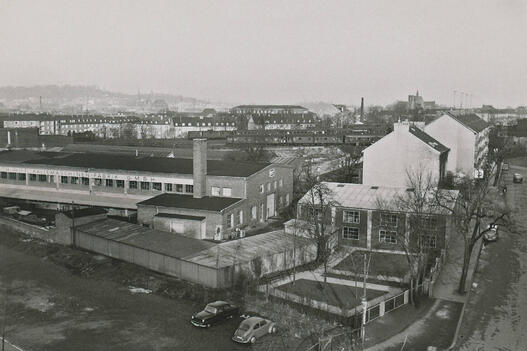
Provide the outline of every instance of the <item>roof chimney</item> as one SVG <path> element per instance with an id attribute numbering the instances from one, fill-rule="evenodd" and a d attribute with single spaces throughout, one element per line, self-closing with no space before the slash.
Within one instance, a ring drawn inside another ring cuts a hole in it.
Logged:
<path id="1" fill-rule="evenodd" d="M 361 97 L 360 115 L 360 121 L 363 122 L 364 122 L 364 99 L 365 98 Z"/>
<path id="2" fill-rule="evenodd" d="M 193 142 L 193 198 L 201 198 L 206 196 L 206 187 L 207 165 L 207 139 L 194 139 Z"/>

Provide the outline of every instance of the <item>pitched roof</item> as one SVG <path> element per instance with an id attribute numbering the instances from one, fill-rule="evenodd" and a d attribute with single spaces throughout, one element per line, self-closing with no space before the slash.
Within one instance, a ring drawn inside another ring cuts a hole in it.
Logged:
<path id="1" fill-rule="evenodd" d="M 468 128 L 477 133 L 481 132 L 489 125 L 481 118 L 477 114 L 473 113 L 469 113 L 465 114 L 452 112 L 447 112 L 446 114 L 457 121 L 464 125 Z"/>
<path id="2" fill-rule="evenodd" d="M 16 151 L 7 151 L 5 152 L 0 152 L 0 162 L 5 161 L 17 162 L 25 164 L 34 164 L 50 166 L 59 166 L 89 169 L 123 170 L 143 172 L 183 174 L 193 175 L 193 159 L 158 157 L 149 157 L 129 155 L 118 155 L 106 153 L 88 153 L 32 152 L 26 151 L 20 153 Z M 207 175 L 217 176 L 247 177 L 267 167 L 270 163 L 251 163 L 217 160 L 207 160 Z"/>
<path id="3" fill-rule="evenodd" d="M 394 211 L 401 211 L 394 207 L 394 202 L 404 197 L 408 193 L 408 189 L 404 187 L 370 186 L 372 185 L 343 183 L 327 182 L 323 182 L 329 191 L 332 199 L 337 205 L 341 207 L 361 209 L 386 209 Z M 451 190 L 440 190 L 446 194 L 450 194 L 444 197 L 455 199 L 459 191 Z M 438 207 L 429 208 L 429 213 L 445 214 L 445 210 Z M 303 203 L 311 203 L 309 192 L 298 202 Z M 448 206 L 453 206 L 455 203 L 449 203 Z"/>
<path id="4" fill-rule="evenodd" d="M 435 150 L 441 153 L 441 154 L 449 151 L 449 148 L 445 146 L 428 134 L 422 130 L 414 126 L 409 126 L 409 132 Z"/>
<path id="5" fill-rule="evenodd" d="M 200 198 L 195 198 L 191 195 L 170 194 L 164 193 L 136 204 L 138 205 L 168 207 L 190 209 L 210 211 L 218 212 L 242 200 L 241 198 L 219 197 L 214 197 L 208 196 Z"/>

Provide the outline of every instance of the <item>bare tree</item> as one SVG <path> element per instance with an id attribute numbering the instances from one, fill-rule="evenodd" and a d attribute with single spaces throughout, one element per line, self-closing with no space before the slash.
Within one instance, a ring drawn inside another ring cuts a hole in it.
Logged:
<path id="1" fill-rule="evenodd" d="M 333 191 L 328 187 L 326 183 L 320 181 L 319 178 L 309 175 L 304 181 L 307 188 L 310 188 L 298 204 L 299 212 L 301 230 L 304 235 L 313 241 L 316 246 L 316 262 L 324 264 L 324 281 L 326 282 L 327 265 L 331 252 L 330 241 L 331 235 L 335 229 L 332 224 L 332 210 L 339 204 L 334 198 Z"/>
<path id="2" fill-rule="evenodd" d="M 445 207 L 452 209 L 457 196 L 457 192 L 437 189 L 436 182 L 430 173 L 419 170 L 407 170 L 407 189 L 396 194 L 390 200 L 377 198 L 377 207 L 387 214 L 404 215 L 408 226 L 405 232 L 396 231 L 396 245 L 404 252 L 408 265 L 408 269 L 410 276 L 410 302 L 415 305 L 414 287 L 422 283 L 428 272 L 428 266 L 431 256 L 435 253 L 433 249 L 438 241 L 437 234 L 444 233 L 445 225 L 442 217 L 449 214 L 440 206 L 436 204 L 436 194 L 446 192 L 452 198 L 450 202 L 444 202 Z"/>
<path id="3" fill-rule="evenodd" d="M 465 178 L 458 182 L 457 187 L 460 192 L 455 208 L 446 205 L 453 200 L 449 194 L 444 192 L 435 192 L 436 204 L 452 214 L 454 219 L 455 227 L 463 237 L 464 245 L 463 265 L 458 288 L 459 294 L 464 294 L 466 289 L 466 283 L 468 272 L 470 266 L 472 253 L 479 240 L 496 225 L 503 225 L 508 226 L 512 224 L 511 214 L 512 210 L 506 203 L 504 198 L 497 189 L 491 186 L 492 181 L 490 177 L 495 172 L 496 164 L 486 167 L 485 178 L 480 180 Z"/>

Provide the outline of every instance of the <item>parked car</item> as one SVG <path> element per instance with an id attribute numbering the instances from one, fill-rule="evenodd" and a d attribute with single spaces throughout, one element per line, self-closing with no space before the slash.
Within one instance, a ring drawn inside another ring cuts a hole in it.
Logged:
<path id="1" fill-rule="evenodd" d="M 269 334 L 275 333 L 277 329 L 275 323 L 263 318 L 259 317 L 249 317 L 243 321 L 233 335 L 232 340 L 239 343 L 249 343 L 254 344 L 257 339 Z"/>
<path id="2" fill-rule="evenodd" d="M 484 234 L 483 238 L 485 242 L 494 242 L 498 240 L 498 225 L 494 224 L 490 225 L 489 226 L 489 231 L 488 231 Z"/>
<path id="3" fill-rule="evenodd" d="M 508 171 L 509 169 L 509 164 L 507 163 L 503 163 L 502 166 L 502 170 L 504 171 Z"/>
<path id="4" fill-rule="evenodd" d="M 523 176 L 521 174 L 517 173 L 516 172 L 513 176 L 513 183 L 523 183 Z"/>
<path id="5" fill-rule="evenodd" d="M 194 326 L 206 328 L 225 320 L 233 317 L 239 314 L 239 308 L 234 305 L 224 301 L 216 301 L 206 305 L 204 309 L 200 312 L 192 316 L 191 322 Z"/>

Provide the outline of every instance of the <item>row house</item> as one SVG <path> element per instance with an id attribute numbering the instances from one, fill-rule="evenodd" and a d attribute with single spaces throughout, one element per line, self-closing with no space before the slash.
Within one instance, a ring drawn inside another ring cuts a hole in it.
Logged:
<path id="1" fill-rule="evenodd" d="M 235 114 L 252 115 L 266 115 L 289 114 L 293 114 L 298 115 L 310 113 L 308 109 L 304 107 L 296 105 L 239 105 L 231 108 L 231 113 Z"/>
<path id="2" fill-rule="evenodd" d="M 315 113 L 310 112 L 303 114 L 281 114 L 277 115 L 273 114 L 267 115 L 252 115 L 248 117 L 247 130 L 283 130 L 306 129 L 315 128 L 319 121 Z"/>
<path id="3" fill-rule="evenodd" d="M 173 117 L 174 133 L 176 137 L 187 137 L 189 132 L 216 131 L 233 131 L 238 130 L 239 120 L 237 117 L 228 115 L 216 115 L 218 116 L 204 117 L 187 117 L 183 116 Z"/>
<path id="4" fill-rule="evenodd" d="M 328 226 L 328 233 L 337 233 L 339 245 L 352 248 L 382 252 L 401 253 L 426 249 L 441 250 L 446 248 L 453 228 L 453 220 L 449 211 L 437 206 L 426 206 L 421 209 L 418 214 L 407 211 L 401 204 L 411 196 L 412 189 L 400 187 L 373 186 L 358 184 L 323 182 L 324 186 L 327 190 L 327 197 L 326 202 L 329 209 L 325 211 L 324 221 Z M 312 221 L 306 218 L 321 215 L 317 211 L 319 204 L 317 200 L 313 201 L 307 193 L 299 202 L 297 221 Z M 453 210 L 457 200 L 458 192 L 451 190 L 442 190 L 443 198 L 448 199 L 445 205 Z M 286 223 L 286 231 L 290 232 L 294 230 L 295 220 Z"/>
<path id="5" fill-rule="evenodd" d="M 453 112 L 447 112 L 425 126 L 425 132 L 433 137 L 450 149 L 446 170 L 455 174 L 463 174 L 470 177 L 476 176 L 480 177 L 486 158 L 488 152 L 489 134 L 490 129 L 489 124 L 477 115 L 473 113 Z"/>

